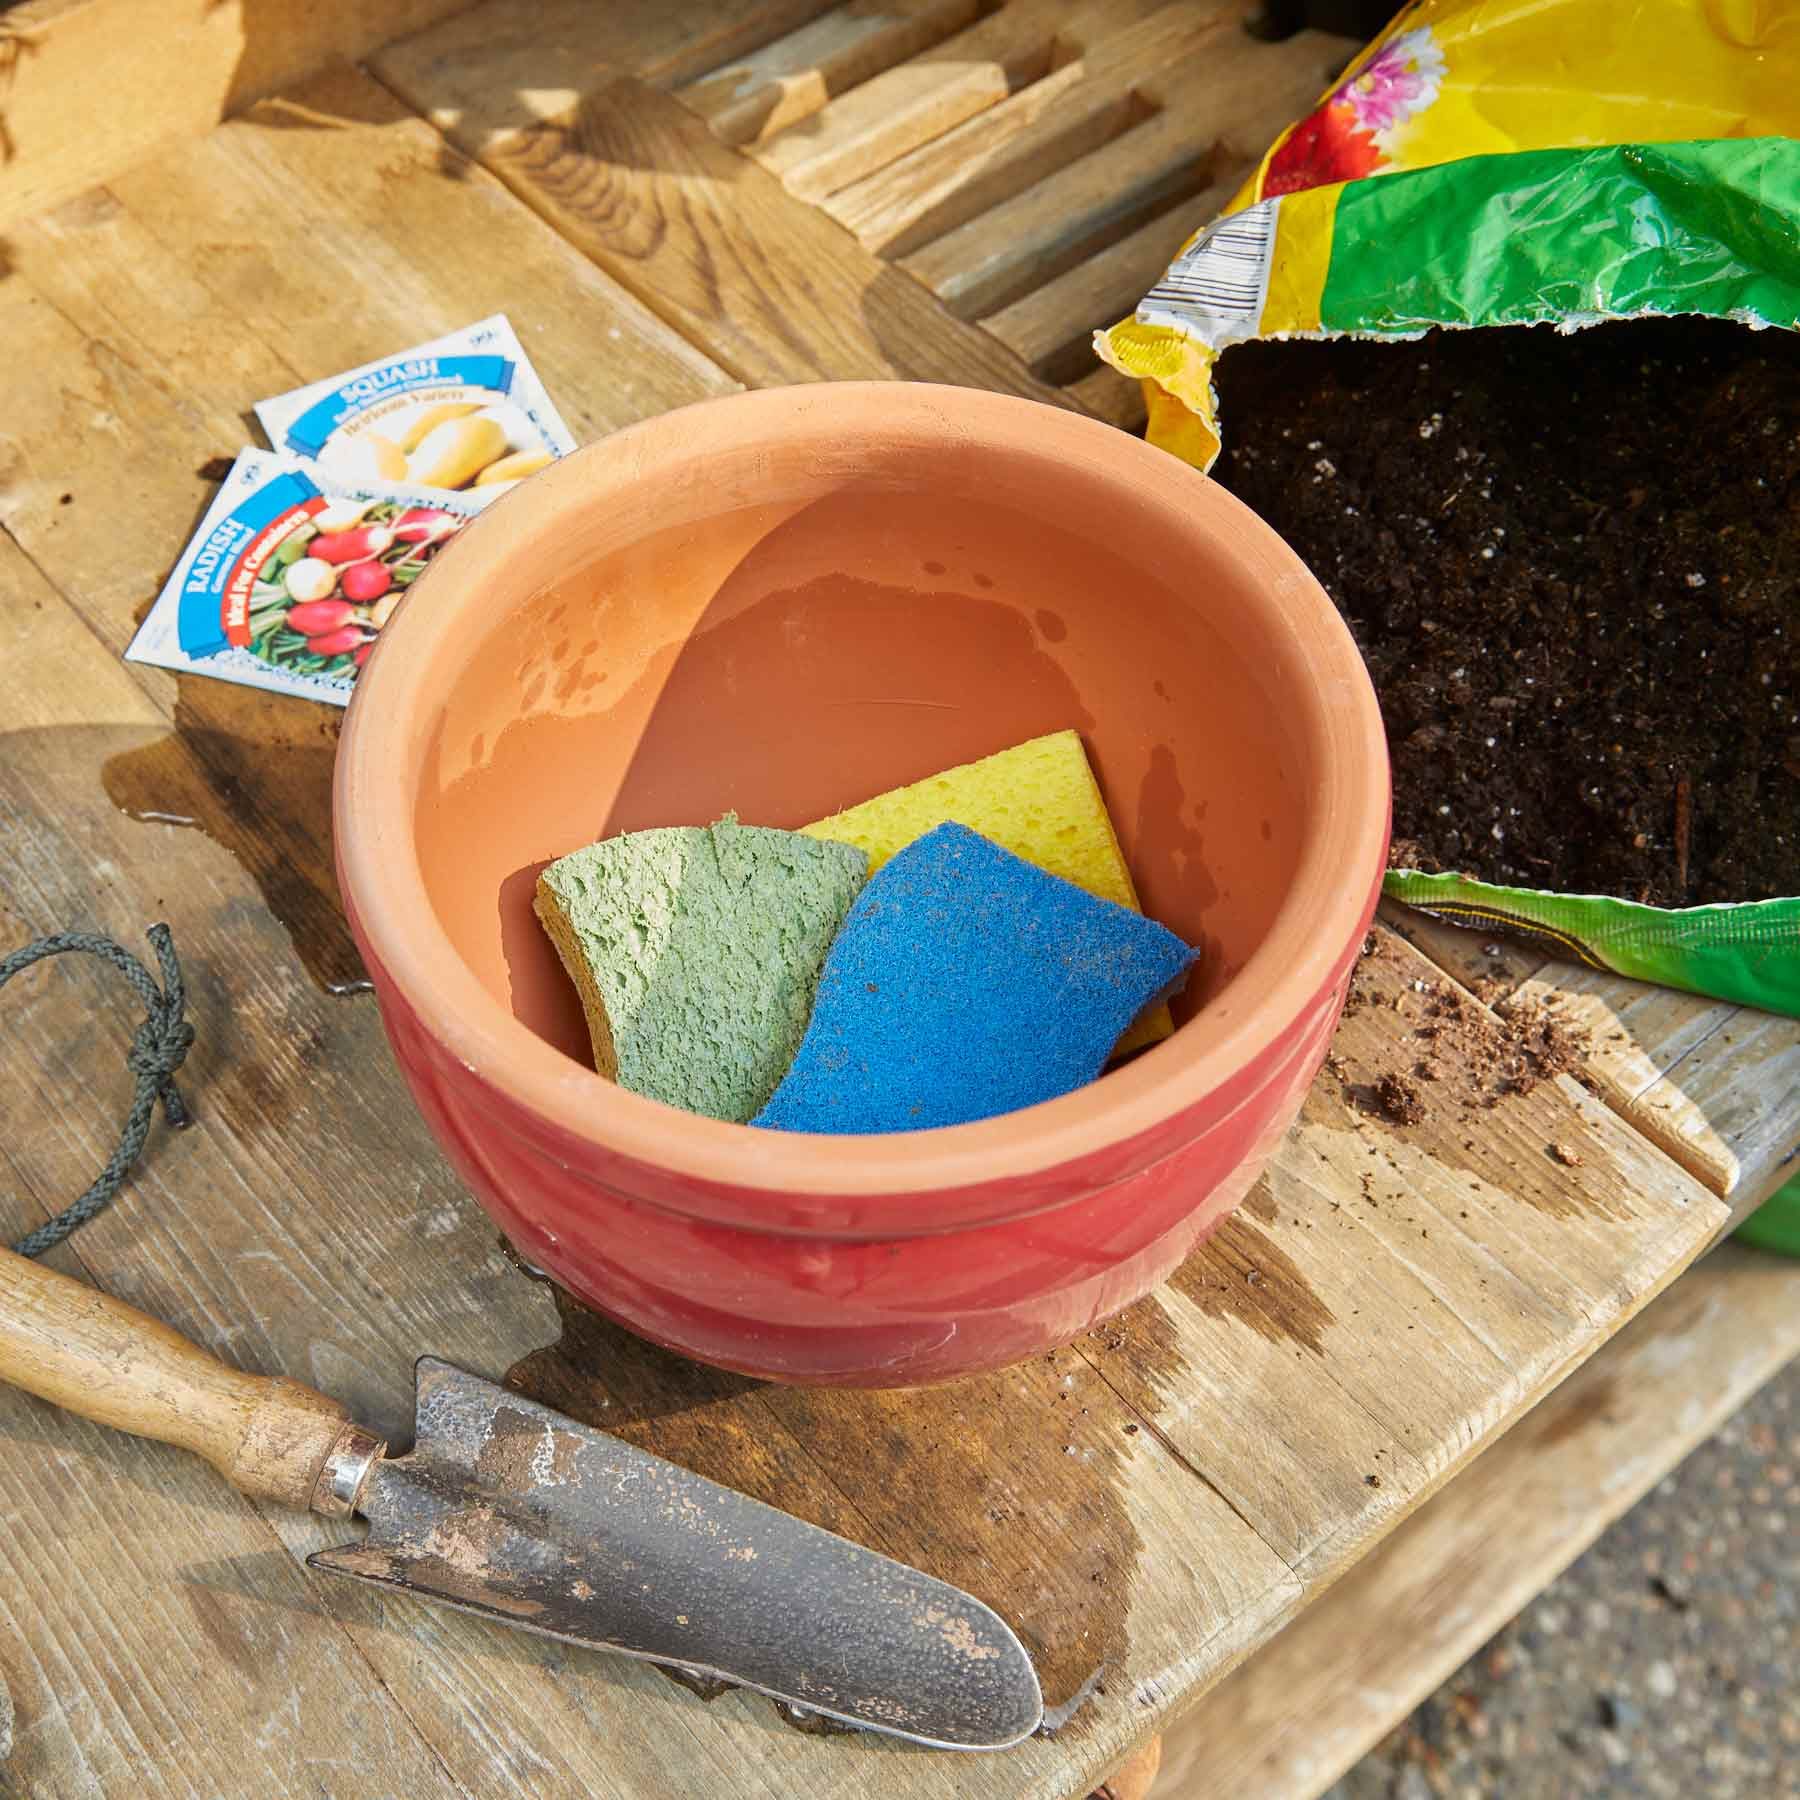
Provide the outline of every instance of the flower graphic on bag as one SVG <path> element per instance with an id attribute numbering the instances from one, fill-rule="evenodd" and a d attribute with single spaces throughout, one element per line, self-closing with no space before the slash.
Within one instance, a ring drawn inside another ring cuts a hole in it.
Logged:
<path id="1" fill-rule="evenodd" d="M 1294 127 L 1269 159 L 1262 190 L 1267 197 L 1363 177 L 1377 172 L 1392 160 L 1392 134 L 1431 105 L 1439 93 L 1446 62 L 1428 26 L 1404 32 L 1382 47 L 1359 72 L 1335 88 L 1312 114 Z"/>
<path id="2" fill-rule="evenodd" d="M 1446 61 L 1426 26 L 1398 35 L 1375 55 L 1359 73 L 1341 86 L 1334 97 L 1346 100 L 1362 126 L 1374 133 L 1387 133 L 1421 112 L 1438 97 Z"/>
<path id="3" fill-rule="evenodd" d="M 1334 96 L 1291 130 L 1270 159 L 1262 189 L 1264 196 L 1274 196 L 1365 176 L 1378 170 L 1383 160 L 1373 135 L 1360 127 L 1351 107 Z"/>

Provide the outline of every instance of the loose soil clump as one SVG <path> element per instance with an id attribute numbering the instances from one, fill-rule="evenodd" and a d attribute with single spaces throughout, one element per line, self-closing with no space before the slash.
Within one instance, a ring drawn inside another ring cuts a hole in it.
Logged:
<path id="1" fill-rule="evenodd" d="M 1426 1116 L 1426 1109 L 1418 1086 L 1410 1078 L 1391 1071 L 1382 1076 L 1376 1084 L 1375 1094 L 1382 1114 L 1392 1122 L 1401 1125 L 1419 1124 Z"/>
<path id="2" fill-rule="evenodd" d="M 1446 979 L 1420 980 L 1392 1003 L 1413 1024 L 1412 1039 L 1418 1052 L 1409 1070 L 1387 1069 L 1366 1086 L 1351 1082 L 1339 1057 L 1327 1058 L 1327 1068 L 1344 1080 L 1352 1099 L 1365 1112 L 1402 1127 L 1423 1123 L 1437 1104 L 1453 1105 L 1466 1115 L 1478 1108 L 1490 1110 L 1511 1094 L 1527 1095 L 1543 1082 L 1568 1072 L 1586 1083 L 1585 1063 L 1592 1048 L 1591 1032 L 1535 998 L 1509 997 L 1497 982 L 1477 981 L 1473 993 Z M 1365 986 L 1359 967 L 1346 998 L 1345 1017 L 1352 1017 L 1377 999 Z"/>
<path id="3" fill-rule="evenodd" d="M 1448 982 L 1433 983 L 1424 997 L 1425 1017 L 1413 1034 L 1429 1047 L 1423 1064 L 1436 1075 L 1439 1054 L 1449 1052 L 1465 1072 L 1455 1099 L 1490 1108 L 1508 1094 L 1528 1094 L 1544 1081 L 1568 1072 L 1580 1078 L 1591 1046 L 1590 1034 L 1548 1006 L 1530 999 L 1494 999 L 1490 1008 Z"/>
<path id="4" fill-rule="evenodd" d="M 1222 359 L 1218 378 L 1228 446 L 1215 474 L 1294 545 L 1343 611 L 1369 663 L 1386 719 L 1395 778 L 1395 865 L 1461 870 L 1506 884 L 1613 895 L 1668 907 L 1800 893 L 1800 334 L 1707 320 L 1637 320 L 1560 337 L 1541 327 L 1440 332 L 1413 343 L 1244 344 Z"/>

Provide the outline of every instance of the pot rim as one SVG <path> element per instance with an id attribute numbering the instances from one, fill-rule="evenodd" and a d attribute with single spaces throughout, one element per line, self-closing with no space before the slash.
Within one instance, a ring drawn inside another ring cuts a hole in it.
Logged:
<path id="1" fill-rule="evenodd" d="M 567 1135 L 691 1180 L 730 1190 L 910 1202 L 895 1224 L 930 1230 L 916 1197 L 1026 1179 L 1153 1133 L 1261 1059 L 1326 988 L 1363 919 L 1386 854 L 1389 768 L 1375 691 L 1346 625 L 1299 557 L 1250 509 L 1172 456 L 1086 415 L 983 390 L 898 382 L 852 382 L 754 390 L 704 400 L 624 428 L 561 459 L 472 520 L 429 572 L 430 604 L 400 608 L 358 684 L 340 742 L 334 780 L 334 839 L 344 902 L 369 951 L 429 1036 L 486 1084 Z M 438 679 L 452 664 L 457 624 L 572 507 L 594 507 L 720 445 L 775 439 L 842 451 L 842 402 L 861 396 L 879 406 L 886 427 L 909 444 L 978 438 L 1000 450 L 1083 465 L 1101 498 L 1109 486 L 1158 503 L 1238 564 L 1314 676 L 1290 701 L 1321 776 L 1291 885 L 1264 940 L 1205 1011 L 1122 1068 L 1073 1093 L 995 1118 L 933 1130 L 862 1136 L 776 1132 L 704 1118 L 627 1091 L 567 1057 L 518 1021 L 463 961 L 439 921 L 416 854 L 412 813 Z"/>

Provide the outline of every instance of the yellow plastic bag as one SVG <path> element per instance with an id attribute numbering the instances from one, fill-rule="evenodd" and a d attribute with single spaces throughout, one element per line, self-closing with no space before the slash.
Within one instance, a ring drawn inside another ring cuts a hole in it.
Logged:
<path id="1" fill-rule="evenodd" d="M 1562 329 L 1645 313 L 1705 313 L 1791 327 L 1800 315 L 1800 145 L 1800 0 L 1461 0 L 1414 0 L 1357 59 L 1311 114 L 1281 134 L 1221 219 L 1191 239 L 1131 319 L 1096 337 L 1102 360 L 1145 383 L 1152 441 L 1205 469 L 1219 453 L 1219 427 L 1209 371 L 1221 350 L 1252 337 L 1416 336 L 1433 327 L 1548 322 Z"/>

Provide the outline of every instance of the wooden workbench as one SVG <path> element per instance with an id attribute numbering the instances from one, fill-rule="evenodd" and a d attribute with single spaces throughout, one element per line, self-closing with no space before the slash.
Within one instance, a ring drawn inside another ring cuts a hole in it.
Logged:
<path id="1" fill-rule="evenodd" d="M 410 1109 L 366 997 L 337 923 L 324 831 L 335 714 L 124 663 L 118 654 L 210 495 L 214 460 L 253 440 L 249 402 L 503 309 L 580 438 L 739 385 L 878 375 L 982 384 L 1138 423 L 1137 396 L 1086 357 L 1087 331 L 1124 310 L 1353 46 L 1317 36 L 1255 43 L 1232 5 L 954 0 L 409 5 L 419 35 L 314 74 L 211 129 L 219 111 L 314 66 L 293 8 L 155 0 L 158 33 L 107 33 L 107 0 L 16 9 L 10 143 L 29 169 L 28 122 L 62 117 L 36 86 L 69 66 L 102 86 L 135 57 L 136 111 L 98 120 L 66 180 L 0 170 L 1 335 L 10 356 L 0 447 L 0 947 L 79 923 L 133 942 L 166 917 L 186 959 L 200 1040 L 183 1078 L 201 1127 L 153 1144 L 125 1198 L 54 1257 L 246 1367 L 304 1377 L 404 1437 L 417 1352 L 519 1379 L 656 1449 L 970 1587 L 1012 1619 L 1037 1655 L 1056 1732 L 996 1758 L 954 1758 L 872 1740 L 804 1737 L 742 1695 L 705 1702 L 654 1673 L 308 1574 L 300 1558 L 343 1532 L 241 1501 L 201 1465 L 0 1392 L 0 1664 L 19 1722 L 0 1792 L 63 1796 L 856 1797 L 1062 1800 L 1085 1792 L 1147 1735 L 1172 1726 L 1158 1794 L 1311 1795 L 1800 1344 L 1800 1268 L 1727 1248 L 1607 1342 L 1772 1185 L 1800 1142 L 1800 1025 L 1575 971 L 1401 917 L 1383 923 L 1326 1075 L 1244 1211 L 1148 1302 L 1057 1356 L 928 1394 L 806 1394 L 713 1377 L 576 1317 L 511 1266 Z M 59 1209 L 106 1156 L 124 1106 L 131 1007 L 105 971 L 62 963 L 7 990 L 0 1062 L 7 1237 Z M 1356 1104 L 1360 1087 L 1416 1055 L 1411 1035 L 1431 983 L 1481 979 L 1575 1012 L 1595 1030 L 1592 1076 L 1397 1128 Z"/>

